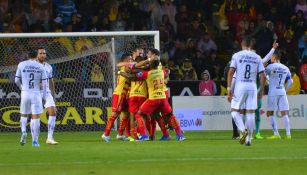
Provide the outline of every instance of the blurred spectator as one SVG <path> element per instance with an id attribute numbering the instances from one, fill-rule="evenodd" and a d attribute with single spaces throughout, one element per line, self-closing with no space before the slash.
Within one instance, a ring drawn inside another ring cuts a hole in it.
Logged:
<path id="1" fill-rule="evenodd" d="M 176 7 L 173 3 L 173 0 L 161 0 L 162 2 L 162 13 L 167 15 L 169 19 L 170 22 L 174 28 L 175 31 L 177 28 L 177 24 L 175 20 L 175 16 L 177 12 Z"/>
<path id="2" fill-rule="evenodd" d="M 71 27 L 71 32 L 79 32 L 84 31 L 84 28 L 82 20 L 82 16 L 80 14 L 76 13 L 74 13 L 71 18 L 71 22 L 69 24 L 68 22 L 67 28 L 70 28 Z M 66 29 L 69 30 L 70 30 L 70 29 Z"/>
<path id="3" fill-rule="evenodd" d="M 272 22 L 268 22 L 264 25 L 266 26 L 262 28 L 257 32 L 256 37 L 257 42 L 256 43 L 256 52 L 262 57 L 264 57 L 270 50 L 272 46 L 274 39 L 274 34 L 271 29 Z"/>
<path id="4" fill-rule="evenodd" d="M 123 20 L 122 15 L 123 14 L 119 13 L 118 12 L 116 20 L 112 22 L 111 21 L 110 27 L 111 31 L 125 31 L 126 27 L 126 21 Z"/>
<path id="5" fill-rule="evenodd" d="M 96 64 L 94 64 L 92 69 L 91 72 L 91 81 L 94 82 L 103 82 L 104 80 L 104 76 L 100 66 Z"/>
<path id="6" fill-rule="evenodd" d="M 299 39 L 306 29 L 307 27 L 306 19 L 304 19 L 304 15 L 303 11 L 299 10 L 300 11 L 297 11 L 295 16 L 293 17 L 291 23 L 292 21 L 292 28 L 294 32 L 294 38 L 295 40 Z"/>
<path id="7" fill-rule="evenodd" d="M 208 33 L 203 33 L 205 34 L 201 35 L 201 37 L 197 44 L 197 49 L 201 51 L 204 55 L 205 52 L 209 52 L 211 50 L 217 50 L 217 46 L 215 42 L 211 39 Z"/>
<path id="8" fill-rule="evenodd" d="M 183 64 L 181 68 L 181 71 L 183 76 L 183 80 L 198 80 L 196 72 L 192 65 L 192 60 L 187 58 L 185 60 L 184 58 Z"/>
<path id="9" fill-rule="evenodd" d="M 56 16 L 58 16 L 62 18 L 63 20 L 63 25 L 65 26 L 69 23 L 71 22 L 72 16 L 75 13 L 77 13 L 77 10 L 75 4 L 73 0 L 61 0 L 63 1 L 58 1 L 54 4 L 55 6 L 56 12 Z"/>
<path id="10" fill-rule="evenodd" d="M 208 70 L 204 70 L 206 71 L 202 72 L 201 76 L 201 80 L 199 84 L 199 90 L 200 96 L 212 96 L 217 94 L 217 90 L 215 82 L 212 80 L 211 80 L 209 71 Z"/>
<path id="11" fill-rule="evenodd" d="M 169 18 L 167 15 L 163 15 L 162 18 L 162 22 L 160 26 L 159 25 L 159 30 L 161 34 L 159 35 L 161 36 L 160 39 L 167 44 L 168 44 L 174 39 L 175 35 L 175 33 L 173 25 L 170 23 Z"/>
<path id="12" fill-rule="evenodd" d="M 40 21 L 44 27 L 45 32 L 46 31 L 50 31 L 50 26 L 49 22 L 52 18 L 53 16 L 53 12 L 52 14 L 53 7 L 52 0 L 30 0 L 30 9 L 33 17 L 35 21 Z"/>
<path id="13" fill-rule="evenodd" d="M 177 35 L 183 38 L 183 39 L 187 39 L 188 32 L 190 24 L 190 22 L 189 13 L 188 15 L 186 4 L 185 6 L 184 4 L 179 7 L 179 12 L 175 15 L 175 19 L 177 23 Z"/>
<path id="14" fill-rule="evenodd" d="M 158 28 L 161 22 L 162 18 L 162 8 L 160 4 L 157 0 L 151 0 L 149 4 L 149 8 L 148 10 L 150 14 L 150 30 L 158 30 Z"/>
<path id="15" fill-rule="evenodd" d="M 289 89 L 288 88 L 287 94 L 290 95 L 295 95 L 300 94 L 301 88 L 300 79 L 298 75 L 296 73 L 296 68 L 293 66 L 288 67 L 290 68 L 291 75 L 293 82 Z"/>
<path id="16" fill-rule="evenodd" d="M 96 15 L 95 15 L 91 17 L 90 22 L 87 27 L 87 31 L 95 32 L 97 31 L 101 31 L 102 29 L 102 25 L 100 21 L 99 22 L 99 17 Z"/>
<path id="17" fill-rule="evenodd" d="M 93 48 L 93 44 L 91 40 L 83 37 L 79 37 L 77 41 L 76 41 L 74 46 L 75 50 L 77 53 L 88 50 L 88 49 Z"/>
<path id="18" fill-rule="evenodd" d="M 175 64 L 173 60 L 169 60 L 168 63 L 168 69 L 170 70 L 170 74 L 169 76 L 170 80 L 182 80 L 183 78 L 182 72 L 181 71 L 178 65 L 175 65 Z"/>
<path id="19" fill-rule="evenodd" d="M 307 31 L 306 29 L 305 34 L 302 35 L 298 41 L 299 55 L 298 53 L 299 57 L 299 62 L 303 62 L 302 61 L 306 56 L 307 58 Z"/>
<path id="20" fill-rule="evenodd" d="M 303 61 L 301 66 L 300 67 L 299 74 L 301 82 L 301 87 L 302 89 L 305 93 L 306 95 L 307 91 L 307 57 L 305 57 Z"/>
<path id="21" fill-rule="evenodd" d="M 301 11 L 303 12 L 303 16 L 306 21 L 307 19 L 307 5 L 306 0 L 297 0 L 297 4 L 295 6 L 295 12 L 298 13 L 296 12 Z"/>
<path id="22" fill-rule="evenodd" d="M 203 34 L 205 32 L 205 28 L 204 27 L 201 23 L 200 19 L 195 17 L 191 22 L 190 27 L 188 30 L 188 36 L 186 37 L 194 39 L 199 39 L 199 36 Z"/>

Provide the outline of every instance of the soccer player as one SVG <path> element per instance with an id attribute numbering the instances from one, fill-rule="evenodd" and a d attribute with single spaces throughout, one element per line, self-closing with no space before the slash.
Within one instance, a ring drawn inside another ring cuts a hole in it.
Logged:
<path id="1" fill-rule="evenodd" d="M 53 79 L 53 70 L 51 66 L 51 65 L 46 62 L 45 63 L 46 55 L 46 50 L 43 48 L 38 48 L 37 51 L 37 58 L 38 62 L 42 64 L 46 72 L 47 78 L 47 90 L 46 99 L 44 105 L 44 106 L 47 110 L 49 115 L 48 122 L 48 136 L 46 142 L 47 144 L 54 145 L 58 144 L 58 142 L 54 140 L 53 136 L 56 120 L 56 114 L 55 95 L 55 87 Z"/>
<path id="2" fill-rule="evenodd" d="M 242 138 L 240 139 L 240 143 L 250 146 L 253 132 L 255 115 L 255 111 L 257 108 L 257 90 L 256 81 L 259 73 L 260 77 L 260 87 L 258 91 L 258 98 L 261 98 L 263 93 L 264 87 L 265 78 L 264 67 L 261 60 L 260 56 L 255 53 L 249 49 L 251 44 L 250 39 L 244 38 L 241 43 L 242 50 L 238 52 L 233 55 L 231 63 L 228 74 L 227 83 L 228 96 L 229 100 L 233 95 L 231 102 L 231 113 L 233 118 L 235 122 L 242 134 Z M 246 109 L 246 129 L 243 123 L 243 120 L 239 113 L 240 109 Z M 236 72 L 236 76 L 234 92 L 231 91 L 231 83 L 235 72 Z"/>
<path id="3" fill-rule="evenodd" d="M 130 84 L 130 80 L 120 74 L 118 74 L 117 81 L 117 85 L 113 93 L 112 98 L 112 113 L 108 120 L 105 130 L 102 136 L 101 136 L 103 140 L 105 140 L 107 142 L 111 141 L 110 133 L 112 126 L 113 128 L 114 123 L 117 118 L 121 113 L 123 111 L 127 113 L 127 107 L 128 109 L 127 103 L 127 99 L 126 97 L 129 90 Z M 123 54 L 121 58 L 121 61 L 124 62 L 131 62 L 132 58 L 130 54 Z M 126 68 L 126 66 L 122 66 L 119 70 L 124 72 Z M 129 114 L 124 114 L 127 115 Z"/>
<path id="4" fill-rule="evenodd" d="M 275 119 L 274 116 L 274 111 L 280 111 L 286 130 L 286 139 L 291 139 L 290 126 L 289 118 L 288 116 L 289 106 L 287 97 L 286 92 L 292 84 L 291 74 L 288 68 L 284 65 L 280 63 L 280 54 L 277 52 L 275 52 L 272 57 L 271 60 L 272 64 L 271 64 L 266 67 L 265 71 L 269 78 L 269 88 L 268 97 L 267 116 L 269 117 L 271 125 L 273 129 L 274 135 L 270 137 L 267 138 L 270 139 L 281 139 L 277 128 L 277 124 Z M 288 84 L 286 88 L 285 89 L 285 84 L 288 80 Z"/>
<path id="5" fill-rule="evenodd" d="M 260 133 L 260 129 L 261 117 L 260 110 L 262 106 L 262 99 L 260 98 L 258 98 L 257 104 L 257 108 L 255 112 L 255 134 L 254 138 L 257 139 L 263 139 L 263 138 Z M 273 54 L 278 47 L 279 45 L 275 40 L 273 44 L 272 48 L 266 56 L 262 59 L 262 62 L 265 66 L 267 63 L 270 59 Z M 255 52 L 254 48 L 255 42 L 251 44 L 251 50 Z M 257 81 L 257 87 L 259 87 L 259 81 Z M 259 80 L 258 78 L 257 80 Z"/>
<path id="6" fill-rule="evenodd" d="M 21 119 L 20 119 L 22 135 L 21 134 L 20 144 L 23 145 L 26 143 L 26 139 L 27 133 L 26 129 L 27 121 L 27 116 L 32 114 L 32 118 L 30 124 L 31 131 L 32 137 L 32 147 L 40 147 L 38 140 L 40 131 L 40 114 L 42 114 L 43 110 L 42 98 L 45 99 L 46 95 L 47 77 L 44 68 L 41 64 L 36 61 L 37 51 L 32 49 L 29 54 L 30 59 L 22 62 L 18 64 L 18 67 L 16 73 L 15 82 L 21 90 L 21 98 L 20 109 Z M 41 95 L 40 90 L 41 84 L 43 91 Z"/>
<path id="7" fill-rule="evenodd" d="M 177 140 L 181 141 L 186 140 L 182 132 L 178 121 L 172 112 L 172 109 L 167 100 L 165 95 L 164 86 L 164 81 L 165 73 L 162 69 L 158 69 L 160 62 L 158 59 L 159 53 L 158 49 L 151 49 L 148 51 L 153 53 L 153 58 L 149 57 L 147 60 L 150 66 L 150 71 L 141 71 L 136 74 L 136 78 L 146 80 L 148 88 L 149 97 L 142 105 L 136 115 L 136 119 L 141 135 L 139 139 L 142 140 L 150 140 L 145 130 L 145 123 L 143 118 L 150 116 L 155 110 L 160 110 L 163 116 L 167 117 L 167 119 L 176 132 L 176 136 Z"/>

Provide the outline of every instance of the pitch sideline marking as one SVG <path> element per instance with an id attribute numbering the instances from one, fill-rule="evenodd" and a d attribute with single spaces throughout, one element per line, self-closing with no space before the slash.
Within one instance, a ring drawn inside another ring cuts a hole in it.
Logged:
<path id="1" fill-rule="evenodd" d="M 223 160 L 227 161 L 231 161 L 238 160 L 236 161 L 245 160 L 307 160 L 307 157 L 248 157 L 244 158 L 240 157 L 228 158 L 217 158 L 209 157 L 207 158 L 186 158 L 166 159 L 146 159 L 126 160 L 106 161 L 90 161 L 62 162 L 58 162 L 52 163 L 48 162 L 40 163 L 12 163 L 14 164 L 8 163 L 0 163 L 0 167 L 7 167 L 28 166 L 41 166 L 62 165 L 80 165 L 95 164 L 99 164 L 101 163 L 106 164 L 121 163 L 119 162 L 128 163 L 139 163 L 156 162 L 160 162 L 179 161 L 177 162 L 186 161 L 219 161 Z"/>

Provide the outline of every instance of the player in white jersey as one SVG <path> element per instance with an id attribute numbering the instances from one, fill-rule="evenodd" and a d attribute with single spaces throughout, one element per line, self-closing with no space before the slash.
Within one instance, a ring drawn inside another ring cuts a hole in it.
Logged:
<path id="1" fill-rule="evenodd" d="M 260 56 L 255 53 L 249 49 L 251 42 L 249 38 L 244 38 L 241 43 L 242 50 L 238 52 L 233 55 L 230 67 L 228 74 L 227 82 L 228 98 L 232 98 L 231 103 L 231 113 L 234 120 L 239 129 L 243 135 L 239 142 L 242 144 L 251 145 L 251 140 L 253 132 L 254 124 L 255 111 L 257 108 L 257 87 L 256 83 L 259 73 L 260 77 L 260 88 L 258 92 L 258 97 L 261 98 L 263 92 L 265 79 L 264 67 L 261 60 Z M 246 130 L 241 116 L 239 112 L 242 108 L 246 110 Z M 236 76 L 234 92 L 231 91 L 231 83 L 235 72 L 236 72 Z"/>
<path id="2" fill-rule="evenodd" d="M 267 116 L 269 117 L 271 125 L 273 129 L 274 135 L 270 137 L 267 138 L 270 139 L 281 139 L 277 128 L 277 124 L 275 119 L 274 116 L 274 111 L 280 111 L 286 130 L 286 139 L 291 139 L 290 126 L 289 118 L 288 116 L 289 106 L 287 97 L 286 92 L 292 84 L 291 74 L 288 68 L 284 65 L 280 63 L 280 54 L 277 52 L 275 52 L 272 57 L 271 60 L 272 64 L 268 65 L 265 70 L 266 73 L 269 78 L 269 88 L 268 97 Z M 288 81 L 288 84 L 286 88 L 284 86 L 286 81 Z"/>
<path id="3" fill-rule="evenodd" d="M 47 91 L 46 98 L 44 106 L 47 109 L 49 117 L 48 122 L 48 136 L 46 142 L 48 144 L 55 145 L 59 143 L 55 141 L 53 137 L 54 127 L 55 129 L 56 117 L 56 113 L 55 94 L 55 90 L 53 78 L 53 71 L 51 65 L 49 65 L 46 61 L 45 63 L 46 55 L 46 50 L 43 48 L 38 48 L 37 51 L 37 58 L 38 62 L 42 64 L 46 72 L 47 78 Z"/>
<path id="4" fill-rule="evenodd" d="M 32 137 L 32 147 L 39 147 L 38 139 L 40 131 L 40 120 L 39 115 L 43 113 L 42 98 L 45 99 L 46 95 L 46 88 L 47 84 L 46 79 L 47 79 L 45 71 L 42 65 L 37 62 L 35 58 L 36 58 L 37 52 L 32 50 L 29 54 L 30 59 L 22 62 L 18 64 L 18 67 L 16 73 L 15 82 L 21 90 L 21 98 L 20 109 L 21 119 L 20 119 L 22 134 L 20 141 L 20 144 L 23 145 L 26 143 L 26 138 L 27 134 L 26 130 L 27 120 L 27 116 L 32 115 L 30 125 Z M 43 92 L 41 95 L 41 86 L 42 85 Z"/>

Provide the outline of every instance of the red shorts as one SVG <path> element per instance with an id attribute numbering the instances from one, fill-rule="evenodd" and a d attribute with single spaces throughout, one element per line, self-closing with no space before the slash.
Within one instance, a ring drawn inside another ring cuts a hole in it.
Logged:
<path id="1" fill-rule="evenodd" d="M 128 107 L 128 111 L 132 113 L 137 113 L 140 107 L 144 102 L 144 100 L 145 102 L 147 98 L 146 97 L 142 97 L 134 96 L 132 97 L 130 97 L 128 101 L 129 106 Z"/>
<path id="2" fill-rule="evenodd" d="M 122 95 L 114 94 L 112 96 L 112 112 L 116 112 L 120 113 L 122 111 L 127 111 L 128 105 L 126 97 L 126 95 Z"/>
<path id="3" fill-rule="evenodd" d="M 163 115 L 164 115 L 168 114 L 172 112 L 172 109 L 170 105 L 167 100 L 168 99 L 157 99 L 153 100 L 147 99 L 142 105 L 139 110 L 143 113 L 147 115 L 151 115 L 155 110 L 160 110 Z"/>

